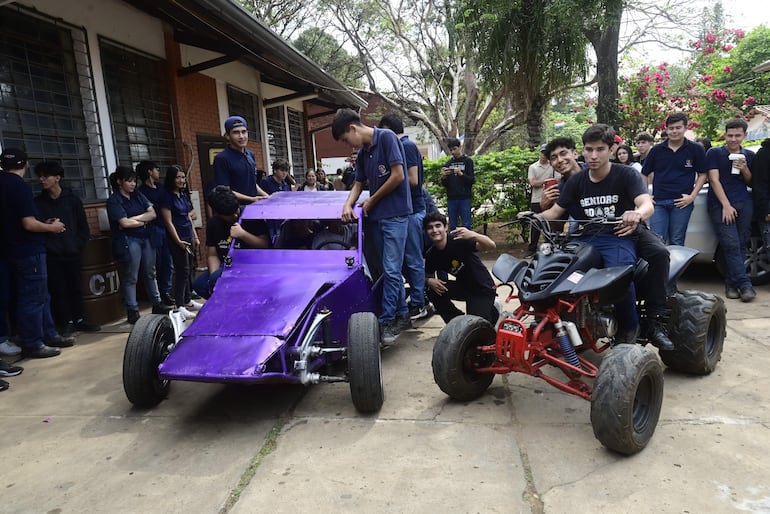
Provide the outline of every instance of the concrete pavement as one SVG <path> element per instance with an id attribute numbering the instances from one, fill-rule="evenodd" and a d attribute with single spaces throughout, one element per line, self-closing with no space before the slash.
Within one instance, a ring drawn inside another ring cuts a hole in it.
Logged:
<path id="1" fill-rule="evenodd" d="M 361 417 L 353 409 L 347 384 L 318 385 L 309 388 L 282 386 L 227 387 L 222 385 L 174 383 L 170 397 L 150 412 L 133 409 L 122 394 L 121 369 L 126 326 L 117 325 L 102 333 L 81 335 L 77 345 L 56 358 L 21 362 L 25 370 L 0 397 L 0 448 L 3 458 L 1 512 L 236 512 L 443 512 L 770 512 L 770 417 L 766 407 L 769 382 L 770 287 L 760 287 L 754 304 L 728 300 L 728 329 L 722 361 L 712 376 L 692 377 L 666 371 L 664 404 L 658 428 L 647 449 L 629 458 L 606 451 L 592 434 L 589 402 L 557 391 L 540 380 L 517 374 L 497 377 L 484 397 L 466 404 L 449 401 L 434 383 L 430 364 L 433 341 L 443 324 L 434 316 L 383 353 L 386 401 L 378 415 Z M 680 281 L 681 286 L 722 292 L 721 283 L 710 269 Z"/>

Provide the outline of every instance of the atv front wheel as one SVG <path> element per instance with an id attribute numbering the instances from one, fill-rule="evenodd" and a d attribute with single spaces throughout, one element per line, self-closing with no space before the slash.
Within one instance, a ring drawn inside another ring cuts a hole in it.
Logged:
<path id="1" fill-rule="evenodd" d="M 660 356 L 664 364 L 673 370 L 700 375 L 710 374 L 716 367 L 721 355 L 726 334 L 726 310 L 723 299 L 719 296 L 699 291 L 686 290 L 675 294 L 670 301 L 671 319 L 669 335 L 675 346 L 673 351 L 660 352 Z"/>
<path id="2" fill-rule="evenodd" d="M 632 344 L 620 344 L 611 349 L 602 361 L 593 389 L 591 401 L 591 421 L 595 437 L 606 447 L 617 452 L 629 455 L 637 453 L 646 447 L 654 432 L 659 418 L 663 396 L 663 376 L 662 365 L 653 351 L 640 345 Z"/>
<path id="3" fill-rule="evenodd" d="M 460 401 L 470 401 L 482 395 L 494 379 L 494 373 L 478 373 L 476 369 L 490 364 L 490 356 L 480 352 L 479 347 L 494 344 L 496 333 L 489 321 L 481 317 L 469 315 L 462 315 L 452 319 L 441 331 L 434 345 L 432 360 L 434 380 L 441 390 L 453 399 Z"/>
<path id="4" fill-rule="evenodd" d="M 175 342 L 175 334 L 170 317 L 163 315 L 149 315 L 140 317 L 134 326 L 129 336 L 124 350 L 123 371 L 123 382 L 125 394 L 130 402 L 138 408 L 152 408 L 161 402 L 168 394 L 170 387 L 170 381 L 159 378 L 158 367 L 166 358 Z"/>
<path id="5" fill-rule="evenodd" d="M 373 313 L 367 312 L 353 313 L 348 322 L 347 347 L 348 376 L 352 401 L 356 409 L 362 413 L 370 413 L 378 411 L 384 402 L 384 389 L 382 380 L 379 326 L 377 318 Z"/>

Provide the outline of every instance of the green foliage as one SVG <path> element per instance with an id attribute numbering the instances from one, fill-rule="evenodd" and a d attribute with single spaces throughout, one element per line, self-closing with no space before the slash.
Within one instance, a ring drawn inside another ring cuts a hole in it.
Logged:
<path id="1" fill-rule="evenodd" d="M 473 188 L 472 209 L 473 225 L 478 226 L 490 221 L 513 221 L 518 212 L 529 209 L 530 188 L 527 179 L 528 166 L 538 160 L 538 152 L 516 147 L 512 147 L 503 151 L 474 156 L 475 182 Z M 440 181 L 441 169 L 449 159 L 445 157 L 434 161 L 424 160 L 425 183 L 440 208 L 446 205 L 446 191 Z"/>
<path id="2" fill-rule="evenodd" d="M 316 63 L 323 69 L 344 84 L 353 87 L 362 87 L 363 68 L 358 60 L 349 54 L 335 38 L 319 28 L 311 28 L 302 32 L 292 43 L 296 48 Z"/>

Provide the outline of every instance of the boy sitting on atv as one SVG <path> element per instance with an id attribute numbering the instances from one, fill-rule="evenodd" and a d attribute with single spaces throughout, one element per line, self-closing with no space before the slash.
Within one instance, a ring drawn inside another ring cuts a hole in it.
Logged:
<path id="1" fill-rule="evenodd" d="M 610 162 L 611 150 L 615 143 L 615 133 L 613 127 L 597 123 L 583 133 L 583 152 L 588 168 L 587 172 L 579 173 L 570 178 L 562 189 L 556 203 L 540 215 L 547 220 L 563 219 L 566 213 L 576 219 L 590 219 L 600 217 L 616 217 L 621 219 L 621 223 L 615 226 L 601 226 L 581 235 L 601 253 L 605 267 L 636 265 L 636 244 L 632 237 L 640 228 L 641 223 L 652 216 L 654 209 L 652 200 L 644 183 L 638 173 L 631 168 Z M 639 321 L 636 309 L 636 295 L 633 283 L 624 298 L 615 306 L 619 329 L 616 341 L 620 343 L 635 343 L 639 330 Z"/>

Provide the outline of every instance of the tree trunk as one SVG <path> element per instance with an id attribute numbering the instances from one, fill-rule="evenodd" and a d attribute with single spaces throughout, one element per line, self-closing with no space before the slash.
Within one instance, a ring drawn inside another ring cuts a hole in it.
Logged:
<path id="1" fill-rule="evenodd" d="M 542 140 L 543 117 L 546 101 L 542 95 L 537 95 L 532 101 L 528 110 L 526 123 L 527 123 L 529 149 L 533 150 L 541 146 Z"/>
<path id="2" fill-rule="evenodd" d="M 618 131 L 620 124 L 618 104 L 618 51 L 620 27 L 623 10 L 623 0 L 609 0 L 606 4 L 605 16 L 601 20 L 601 27 L 590 28 L 586 30 L 586 35 L 595 50 L 597 61 L 597 80 L 598 86 L 597 121 L 612 126 Z"/>

